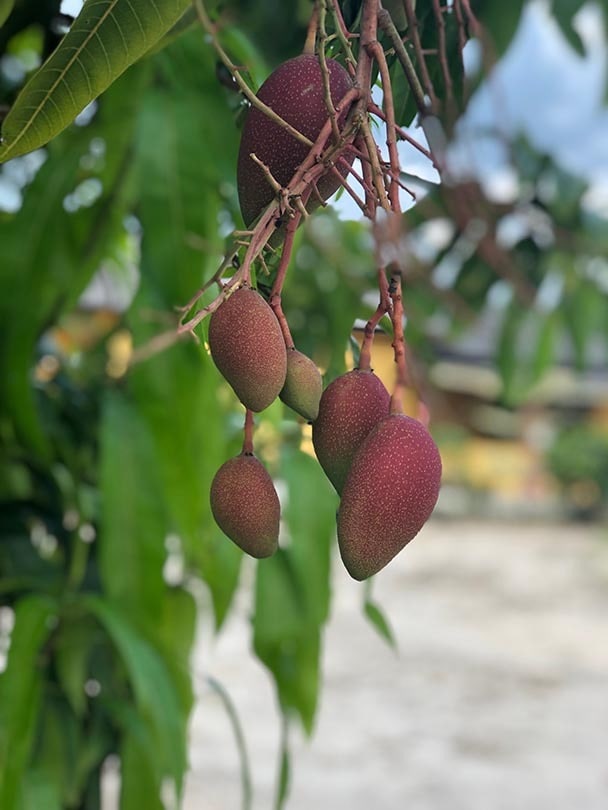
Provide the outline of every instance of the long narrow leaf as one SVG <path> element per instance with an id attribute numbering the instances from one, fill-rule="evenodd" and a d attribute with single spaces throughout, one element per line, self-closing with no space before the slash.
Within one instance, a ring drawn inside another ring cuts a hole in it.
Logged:
<path id="1" fill-rule="evenodd" d="M 15 612 L 15 621 L 6 669 L 0 679 L 0 807 L 9 809 L 16 806 L 22 788 L 24 772 L 27 767 L 36 726 L 42 686 L 42 672 L 36 662 L 42 646 L 52 629 L 56 606 L 53 601 L 43 596 L 34 595 L 25 598 L 18 603 Z"/>
<path id="2" fill-rule="evenodd" d="M 0 160 L 6 160 L 33 150 L 45 144 L 71 123 L 77 114 L 89 103 L 100 95 L 110 84 L 154 45 L 176 22 L 190 4 L 188 0 L 87 0 L 80 14 L 56 50 L 34 75 L 22 90 L 3 124 Z"/>
<path id="3" fill-rule="evenodd" d="M 14 0 L 0 0 L 0 25 L 1 27 L 10 15 L 14 6 Z"/>
<path id="4" fill-rule="evenodd" d="M 174 778 L 177 791 L 181 792 L 182 778 L 186 766 L 185 733 L 186 718 L 181 709 L 176 689 L 161 655 L 131 624 L 124 614 L 108 602 L 96 597 L 89 597 L 86 601 L 87 606 L 100 622 L 112 640 L 125 666 L 136 700 L 139 716 L 144 719 L 149 730 L 150 742 L 156 753 L 156 771 Z"/>

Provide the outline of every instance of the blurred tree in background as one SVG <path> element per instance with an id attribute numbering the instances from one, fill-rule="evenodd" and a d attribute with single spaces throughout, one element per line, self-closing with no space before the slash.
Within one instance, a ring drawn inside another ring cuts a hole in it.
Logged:
<path id="1" fill-rule="evenodd" d="M 206 322 L 199 329 L 201 344 L 182 341 L 148 357 L 149 341 L 177 324 L 175 312 L 215 272 L 240 217 L 234 178 L 243 104 L 187 0 L 88 0 L 71 31 L 80 31 L 75 49 L 61 51 L 72 20 L 61 13 L 59 0 L 0 0 L 0 103 L 3 117 L 0 186 L 0 637 L 5 668 L 0 678 L 0 807 L 4 810 L 100 808 L 100 772 L 109 754 L 120 756 L 122 809 L 175 807 L 187 766 L 187 723 L 194 699 L 190 660 L 198 611 L 210 611 L 220 633 L 239 580 L 242 553 L 214 526 L 208 503 L 209 484 L 220 463 L 239 451 L 242 411 L 204 349 Z M 564 339 L 580 369 L 589 364 L 595 340 L 606 338 L 608 225 L 600 210 L 588 204 L 587 185 L 518 136 L 507 146 L 518 189 L 509 202 L 495 201 L 478 176 L 453 174 L 448 183 L 421 182 L 417 204 L 405 214 L 407 340 L 422 363 L 431 362 L 437 335 L 447 344 L 501 293 L 504 298 L 494 361 L 503 376 L 503 400 L 515 405 L 553 363 Z M 319 467 L 302 448 L 302 426 L 278 400 L 258 420 L 257 447 L 283 492 L 284 546 L 275 556 L 256 564 L 252 611 L 252 649 L 273 676 L 282 713 L 312 732 L 320 685 L 319 655 L 329 609 L 336 498 Z M 328 381 L 343 371 L 353 323 L 374 311 L 375 259 L 369 223 L 342 220 L 329 209 L 314 215 L 301 230 L 283 298 L 297 346 L 318 361 Z M 410 38 L 403 3 L 386 1 L 450 138 L 474 94 L 514 37 L 525 3 L 484 0 L 440 4 L 418 0 L 415 11 L 424 65 Z M 233 0 L 206 4 L 218 22 L 219 39 L 254 90 L 277 64 L 302 50 L 312 6 L 310 1 Z M 400 126 L 411 126 L 418 110 L 389 40 L 385 39 Z M 585 48 L 572 20 L 583 4 L 555 1 L 552 14 L 575 49 Z M 461 65 L 465 39 L 480 48 L 483 69 L 468 78 Z M 340 2 L 346 24 L 356 29 L 361 2 Z M 386 632 L 381 612 L 368 600 L 366 614 Z M 287 746 L 278 800 L 287 790 Z M 202 580 L 210 599 L 200 597 Z"/>

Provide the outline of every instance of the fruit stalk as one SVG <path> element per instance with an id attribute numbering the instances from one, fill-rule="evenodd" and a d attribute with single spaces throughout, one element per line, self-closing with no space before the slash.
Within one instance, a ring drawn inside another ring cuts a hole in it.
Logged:
<path id="1" fill-rule="evenodd" d="M 383 316 L 391 310 L 392 304 L 390 297 L 388 284 L 384 267 L 380 266 L 377 271 L 380 299 L 377 309 L 367 322 L 364 331 L 364 336 L 361 348 L 358 367 L 362 371 L 367 371 L 371 370 L 371 351 L 376 327 Z"/>
<path id="2" fill-rule="evenodd" d="M 269 299 L 269 303 L 278 321 L 288 350 L 296 347 L 294 343 L 287 320 L 282 309 L 282 289 L 292 253 L 293 245 L 296 231 L 302 216 L 301 212 L 297 211 L 290 219 L 286 227 L 286 234 L 282 249 L 281 257 Z M 304 206 L 306 205 L 310 191 L 304 193 L 302 200 Z"/>
<path id="3" fill-rule="evenodd" d="M 408 385 L 409 380 L 406 362 L 405 343 L 403 327 L 404 314 L 402 296 L 402 276 L 400 268 L 393 263 L 390 268 L 391 274 L 389 289 L 389 293 L 392 303 L 391 317 L 393 328 L 393 341 L 394 357 L 397 370 L 395 387 L 391 399 L 390 414 L 404 414 L 403 399 L 404 392 Z"/>
<path id="4" fill-rule="evenodd" d="M 248 408 L 246 410 L 244 426 L 244 435 L 242 449 L 242 453 L 248 455 L 253 455 L 254 450 L 253 443 L 254 418 L 253 411 Z"/>
<path id="5" fill-rule="evenodd" d="M 340 132 L 338 124 L 337 115 L 332 99 L 330 77 L 325 55 L 325 49 L 328 38 L 325 26 L 326 8 L 324 1 L 315 6 L 315 11 L 318 11 L 318 37 L 316 50 L 322 77 L 325 103 L 331 122 L 334 142 L 338 143 L 340 139 Z"/>
<path id="6" fill-rule="evenodd" d="M 401 213 L 399 194 L 400 182 L 399 183 L 400 165 L 396 139 L 396 122 L 393 95 L 391 89 L 390 73 L 384 51 L 380 43 L 376 41 L 369 47 L 378 64 L 383 88 L 383 102 L 386 114 L 387 124 L 386 128 L 387 134 L 387 142 L 390 164 L 390 177 L 388 189 L 388 196 L 392 210 L 397 214 Z"/>

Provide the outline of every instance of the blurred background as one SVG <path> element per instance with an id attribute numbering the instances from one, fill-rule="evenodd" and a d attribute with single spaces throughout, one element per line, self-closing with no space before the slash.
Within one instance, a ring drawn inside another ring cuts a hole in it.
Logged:
<path id="1" fill-rule="evenodd" d="M 407 206 L 399 245 L 407 264 L 403 293 L 412 388 L 406 406 L 413 415 L 420 398 L 428 407 L 445 469 L 438 507 L 418 538 L 368 585 L 353 582 L 341 566 L 335 543 L 336 496 L 314 460 L 309 427 L 278 401 L 257 419 L 255 449 L 273 475 L 282 500 L 282 548 L 276 557 L 255 565 L 220 533 L 210 515 L 207 491 L 217 467 L 240 449 L 243 412 L 207 355 L 203 322 L 199 344 L 183 341 L 155 354 L 149 343 L 176 326 L 175 310 L 217 269 L 233 227 L 241 225 L 234 175 L 243 100 L 220 81 L 216 55 L 192 14 L 181 32 L 128 70 L 49 145 L 0 165 L 0 804 L 2 810 L 177 808 L 182 791 L 184 810 L 363 808 L 603 810 L 608 798 L 608 533 L 608 212 L 607 9 L 595 2 L 472 2 L 464 51 L 458 44 L 465 4 L 418 1 L 419 32 L 449 138 L 449 182 L 443 184 L 425 156 L 409 144 L 400 145 Z M 328 382 L 356 363 L 364 323 L 376 307 L 374 243 L 370 231 L 344 193 L 300 228 L 283 302 L 297 347 L 315 359 Z M 220 17 L 222 42 L 255 87 L 278 63 L 300 51 L 311 3 L 235 1 L 208 4 Z M 0 28 L 0 105 L 7 110 L 27 80 L 59 43 L 81 3 L 21 1 Z M 391 63 L 400 120 L 416 142 L 426 145 L 404 77 Z M 374 344 L 373 367 L 390 389 L 394 374 L 389 324 L 382 320 Z M 437 13 L 446 22 L 452 97 L 440 64 Z M 356 21 L 359 2 L 340 3 L 348 24 Z"/>

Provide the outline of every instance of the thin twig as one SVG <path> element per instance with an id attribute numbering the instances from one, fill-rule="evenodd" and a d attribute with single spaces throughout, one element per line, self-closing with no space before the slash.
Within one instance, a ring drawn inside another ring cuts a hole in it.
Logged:
<path id="1" fill-rule="evenodd" d="M 376 42 L 371 46 L 373 54 L 378 64 L 383 88 L 383 102 L 385 107 L 387 122 L 386 130 L 387 134 L 387 143 L 390 165 L 390 178 L 388 193 L 392 211 L 399 214 L 401 210 L 399 195 L 399 184 L 400 164 L 397 148 L 395 126 L 396 126 L 393 97 L 391 87 L 389 70 L 385 55 L 380 43 Z"/>
<path id="2" fill-rule="evenodd" d="M 327 41 L 327 34 L 325 26 L 326 8 L 324 0 L 317 0 L 318 18 L 318 30 L 317 53 L 322 76 L 324 99 L 325 105 L 332 123 L 332 129 L 335 143 L 339 140 L 340 136 L 336 112 L 331 95 L 331 82 L 325 54 L 325 50 Z"/>
<path id="3" fill-rule="evenodd" d="M 408 35 L 414 47 L 418 63 L 418 67 L 422 76 L 422 83 L 430 100 L 432 109 L 436 111 L 437 105 L 437 99 L 431 79 L 428 70 L 422 49 L 418 28 L 418 22 L 411 0 L 403 0 L 408 22 Z"/>
<path id="4" fill-rule="evenodd" d="M 269 304 L 273 310 L 281 328 L 287 350 L 296 348 L 291 334 L 288 323 L 282 308 L 282 290 L 292 253 L 295 234 L 301 218 L 299 211 L 288 223 L 280 261 L 269 299 Z M 301 200 L 304 207 L 308 199 Z"/>
<path id="5" fill-rule="evenodd" d="M 430 151 L 427 149 L 405 130 L 401 127 L 395 124 L 394 128 L 397 135 L 404 141 L 410 144 L 430 160 L 432 161 L 433 157 Z M 386 123 L 387 119 L 385 112 L 377 105 L 372 102 L 369 105 L 368 109 L 370 113 L 377 116 Z"/>
<path id="6" fill-rule="evenodd" d="M 372 171 L 371 175 L 379 204 L 383 208 L 387 211 L 390 211 L 391 207 L 387 194 L 384 181 L 384 172 L 379 158 L 377 146 L 370 129 L 368 120 L 362 122 L 361 129 L 361 136 L 364 141 L 370 159 Z"/>
<path id="7" fill-rule="evenodd" d="M 364 331 L 364 335 L 361 347 L 358 366 L 359 370 L 366 371 L 371 369 L 371 351 L 377 325 L 385 314 L 390 312 L 392 305 L 384 266 L 379 266 L 377 270 L 377 274 L 380 296 L 378 307 L 374 313 L 367 322 Z"/>
<path id="8" fill-rule="evenodd" d="M 430 110 L 426 100 L 424 91 L 417 74 L 415 68 L 389 13 L 385 9 L 381 9 L 378 16 L 378 22 L 390 39 L 396 55 L 401 65 L 413 95 L 416 105 L 421 116 L 427 114 Z"/>
<path id="9" fill-rule="evenodd" d="M 462 8 L 460 0 L 455 0 L 454 5 L 454 9 L 457 23 L 458 37 L 458 50 L 461 74 L 465 76 L 464 59 L 463 54 L 467 39 L 464 20 L 462 12 Z"/>
<path id="10" fill-rule="evenodd" d="M 437 25 L 439 50 L 439 58 L 446 91 L 447 100 L 449 104 L 453 103 L 453 85 L 448 65 L 447 56 L 446 42 L 445 23 L 439 0 L 433 0 L 433 10 Z"/>
<path id="11" fill-rule="evenodd" d="M 310 140 L 282 118 L 255 95 L 240 75 L 238 67 L 230 59 L 219 42 L 216 32 L 216 28 L 210 19 L 204 7 L 203 0 L 193 0 L 198 17 L 205 30 L 211 38 L 214 47 L 223 63 L 234 78 L 240 89 L 253 106 L 257 108 L 273 121 L 285 129 L 300 142 L 310 147 L 314 144 Z"/>

